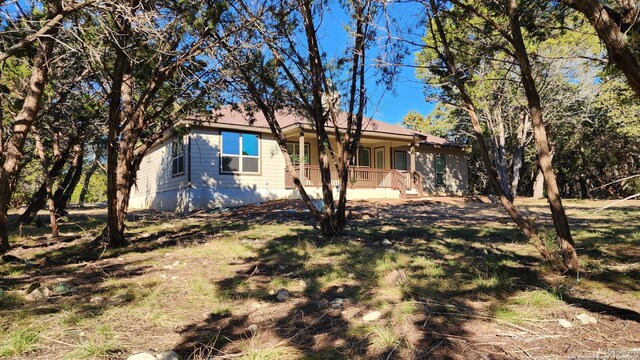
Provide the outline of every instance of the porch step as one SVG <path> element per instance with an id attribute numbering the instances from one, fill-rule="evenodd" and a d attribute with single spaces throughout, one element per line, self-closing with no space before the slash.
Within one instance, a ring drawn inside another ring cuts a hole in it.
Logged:
<path id="1" fill-rule="evenodd" d="M 406 199 L 411 199 L 418 198 L 420 197 L 418 193 L 406 193 L 405 196 Z"/>

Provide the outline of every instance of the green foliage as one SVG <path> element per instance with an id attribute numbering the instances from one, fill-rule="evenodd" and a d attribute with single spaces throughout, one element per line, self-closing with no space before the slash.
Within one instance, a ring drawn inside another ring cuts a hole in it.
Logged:
<path id="1" fill-rule="evenodd" d="M 635 94 L 621 78 L 615 78 L 605 81 L 601 84 L 600 91 L 594 102 L 595 109 L 605 115 L 611 121 L 611 130 L 623 136 L 631 138 L 640 138 L 640 102 Z"/>
<path id="2" fill-rule="evenodd" d="M 44 180 L 41 167 L 37 160 L 34 159 L 27 162 L 20 174 L 21 181 L 17 182 L 14 194 L 11 203 L 13 207 L 16 207 L 28 204 L 35 192 L 37 191 Z"/>
<path id="3" fill-rule="evenodd" d="M 640 104 L 623 80 L 604 67 L 605 63 L 597 60 L 605 57 L 606 53 L 590 24 L 581 18 L 565 16 L 558 8 L 548 3 L 532 2 L 521 15 L 523 33 L 542 100 L 543 115 L 553 147 L 554 164 L 562 196 L 625 196 L 639 189 L 639 181 L 628 181 L 603 189 L 591 190 L 606 183 L 640 172 Z M 496 164 L 513 164 L 516 147 L 525 145 L 518 194 L 530 195 L 537 170 L 537 157 L 530 130 L 523 134 L 523 119 L 527 119 L 529 109 L 520 80 L 519 67 L 511 54 L 510 45 L 494 28 L 471 12 L 454 6 L 449 9 L 438 10 L 451 50 L 454 54 L 459 73 L 476 108 L 488 145 L 494 149 L 490 156 Z M 453 106 L 439 106 L 431 116 L 436 119 L 450 119 L 446 127 L 459 134 L 471 134 L 467 113 L 460 111 L 460 98 L 443 60 L 443 48 L 433 21 L 429 20 L 423 40 L 425 48 L 416 54 L 415 62 L 419 66 L 416 75 L 425 82 L 427 96 Z M 488 191 L 488 181 L 475 139 L 471 139 L 469 162 L 470 189 L 483 192 Z M 502 8 L 482 2 L 466 2 L 507 30 L 508 25 Z M 437 132 L 439 123 L 416 113 L 409 113 L 405 119 L 405 125 L 426 132 Z M 507 168 L 508 176 L 513 179 L 513 168 Z M 496 148 L 504 153 L 502 163 Z M 502 135 L 504 144 L 499 144 Z"/>
<path id="4" fill-rule="evenodd" d="M 402 126 L 413 130 L 432 135 L 445 138 L 451 138 L 456 127 L 456 119 L 446 110 L 442 104 L 438 104 L 434 110 L 426 117 L 420 114 L 416 111 L 410 111 L 403 119 Z"/>
<path id="5" fill-rule="evenodd" d="M 93 203 L 102 202 L 106 201 L 107 195 L 107 183 L 106 174 L 101 170 L 97 170 L 93 175 L 90 180 L 85 199 L 85 203 Z M 82 189 L 82 183 L 83 185 L 86 174 L 83 174 L 71 198 L 71 203 L 77 203 L 79 200 L 79 195 Z"/>

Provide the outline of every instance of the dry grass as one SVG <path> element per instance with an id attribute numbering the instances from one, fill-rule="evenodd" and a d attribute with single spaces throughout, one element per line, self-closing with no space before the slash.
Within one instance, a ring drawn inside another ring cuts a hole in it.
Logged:
<path id="1" fill-rule="evenodd" d="M 474 202 L 452 201 L 445 203 L 354 203 L 351 208 L 353 216 L 345 237 L 332 239 L 319 236 L 304 213 L 274 212 L 278 204 L 247 207 L 231 213 L 182 216 L 146 212 L 135 214 L 135 221 L 129 222 L 129 248 L 110 250 L 95 247 L 88 239 L 11 251 L 28 262 L 0 264 L 0 359 L 119 358 L 150 348 L 159 351 L 174 349 L 186 358 L 203 359 L 217 356 L 252 359 L 315 358 L 407 358 L 423 356 L 437 358 L 469 353 L 506 358 L 526 358 L 521 345 L 536 340 L 538 347 L 526 351 L 533 357 L 561 357 L 590 354 L 625 343 L 631 348 L 640 344 L 631 334 L 640 332 L 640 269 L 638 262 L 640 239 L 640 206 L 633 203 L 596 214 L 592 212 L 602 202 L 568 201 L 567 205 L 585 273 L 578 278 L 563 277 L 551 272 L 497 207 Z M 25 301 L 24 290 L 35 280 L 49 287 L 64 281 L 75 291 L 36 303 Z M 76 228 L 97 228 L 105 218 L 95 212 L 70 216 Z M 538 224 L 550 224 L 544 202 L 519 201 L 521 207 L 538 217 Z M 35 245 L 25 234 L 42 234 L 42 229 L 26 228 L 11 237 L 15 243 Z M 587 328 L 575 321 L 576 313 L 590 312 L 600 322 Z M 344 299 L 341 308 L 317 308 L 319 299 Z M 376 309 L 384 315 L 372 323 L 362 322 L 362 316 Z M 286 287 L 292 298 L 281 303 L 275 299 L 275 291 Z M 554 321 L 563 317 L 575 323 L 574 329 L 561 330 Z M 362 220 L 358 215 L 375 207 L 379 218 Z M 389 239 L 393 246 L 381 246 L 382 239 Z M 258 332 L 247 330 L 254 323 Z"/>

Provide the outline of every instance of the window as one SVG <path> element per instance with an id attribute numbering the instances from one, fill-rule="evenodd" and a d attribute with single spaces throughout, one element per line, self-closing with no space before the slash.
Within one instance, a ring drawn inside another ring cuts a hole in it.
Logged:
<path id="1" fill-rule="evenodd" d="M 294 165 L 300 164 L 299 158 L 300 160 L 300 148 L 299 143 L 287 143 L 287 150 L 289 154 Z M 310 144 L 306 143 L 304 145 L 304 164 L 310 164 Z"/>
<path id="2" fill-rule="evenodd" d="M 379 169 L 384 169 L 384 156 L 385 151 L 384 147 L 380 148 L 376 148 L 375 151 L 375 167 Z"/>
<path id="3" fill-rule="evenodd" d="M 407 170 L 407 153 L 404 151 L 394 151 L 394 168 L 400 170 Z"/>
<path id="4" fill-rule="evenodd" d="M 369 148 L 362 148 L 362 147 L 358 149 L 355 159 L 354 157 L 350 162 L 350 165 L 353 165 L 363 167 L 371 167 L 371 149 Z"/>
<path id="5" fill-rule="evenodd" d="M 435 175 L 436 186 L 444 186 L 445 184 L 445 158 L 444 154 L 436 154 L 435 157 Z"/>
<path id="6" fill-rule="evenodd" d="M 182 135 L 174 135 L 172 142 L 171 154 L 172 158 L 172 175 L 179 175 L 184 173 L 184 140 Z"/>
<path id="7" fill-rule="evenodd" d="M 358 166 L 367 167 L 371 167 L 371 152 L 370 148 L 360 148 L 358 152 Z"/>
<path id="8" fill-rule="evenodd" d="M 259 173 L 259 135 L 255 134 L 223 131 L 221 133 L 221 172 L 255 173 Z"/>

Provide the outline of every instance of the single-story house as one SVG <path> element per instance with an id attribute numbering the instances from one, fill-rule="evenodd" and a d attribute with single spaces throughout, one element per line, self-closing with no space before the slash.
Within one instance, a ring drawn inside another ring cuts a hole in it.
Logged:
<path id="1" fill-rule="evenodd" d="M 129 203 L 130 208 L 184 211 L 247 204 L 277 199 L 296 199 L 299 195 L 286 169 L 284 158 L 262 114 L 257 112 L 251 118 L 230 108 L 224 108 L 209 116 L 189 119 L 182 122 L 186 131 L 169 133 L 161 142 L 149 150 L 141 163 Z M 348 199 L 399 198 L 416 197 L 422 195 L 462 195 L 468 193 L 467 158 L 461 145 L 440 138 L 365 117 L 361 145 L 350 167 L 350 184 L 347 193 Z M 316 133 L 306 120 L 293 114 L 282 113 L 277 116 L 286 139 L 296 168 L 311 198 L 322 199 Z M 333 172 L 332 181 L 337 185 L 337 173 Z M 329 135 L 334 132 L 328 128 Z"/>

